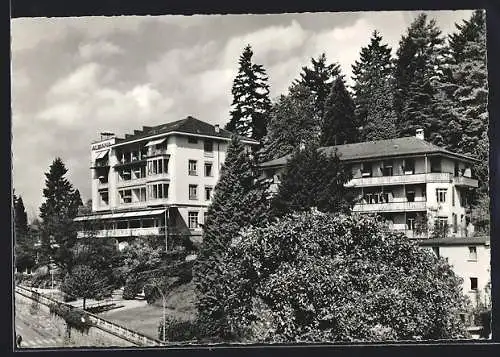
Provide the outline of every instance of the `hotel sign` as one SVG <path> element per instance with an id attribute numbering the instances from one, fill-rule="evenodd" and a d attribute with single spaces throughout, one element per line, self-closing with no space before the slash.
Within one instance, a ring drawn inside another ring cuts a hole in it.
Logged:
<path id="1" fill-rule="evenodd" d="M 105 141 L 94 144 L 91 146 L 91 150 L 94 151 L 102 149 L 110 146 L 114 144 L 114 138 Z"/>

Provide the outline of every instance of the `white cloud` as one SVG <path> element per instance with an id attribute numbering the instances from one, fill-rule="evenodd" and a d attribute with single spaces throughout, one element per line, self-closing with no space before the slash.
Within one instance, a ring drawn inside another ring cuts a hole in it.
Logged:
<path id="1" fill-rule="evenodd" d="M 49 90 L 49 94 L 56 95 L 65 95 L 70 96 L 77 95 L 81 95 L 88 91 L 94 90 L 98 85 L 98 79 L 101 73 L 101 66 L 94 62 L 85 64 L 78 68 L 68 76 L 56 82 Z"/>
<path id="2" fill-rule="evenodd" d="M 102 57 L 119 54 L 123 53 L 123 50 L 119 47 L 111 42 L 103 40 L 98 41 L 85 43 L 79 46 L 79 53 L 81 57 L 85 60 L 92 59 L 96 57 Z"/>

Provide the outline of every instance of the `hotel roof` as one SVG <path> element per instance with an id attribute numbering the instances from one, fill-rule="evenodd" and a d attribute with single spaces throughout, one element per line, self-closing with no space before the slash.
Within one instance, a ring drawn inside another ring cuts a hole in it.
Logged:
<path id="1" fill-rule="evenodd" d="M 337 154 L 341 160 L 352 161 L 381 158 L 425 154 L 440 154 L 457 158 L 471 162 L 478 160 L 461 154 L 454 153 L 424 140 L 414 137 L 405 137 L 401 138 L 364 142 L 325 147 L 319 149 L 327 154 L 333 154 L 337 149 Z M 285 165 L 287 161 L 291 158 L 291 154 L 261 164 L 261 167 L 280 167 Z"/>
<path id="2" fill-rule="evenodd" d="M 225 139 L 226 140 L 231 139 L 232 133 L 224 129 L 220 128 L 217 133 L 215 126 L 190 116 L 189 116 L 184 119 L 151 127 L 144 126 L 141 130 L 135 130 L 133 134 L 125 134 L 125 138 L 116 138 L 116 143 L 112 146 L 120 146 L 124 144 L 151 138 L 165 136 L 162 134 L 191 134 L 196 136 L 200 136 Z M 259 144 L 256 140 L 249 138 L 238 136 L 242 141 L 254 144 Z"/>

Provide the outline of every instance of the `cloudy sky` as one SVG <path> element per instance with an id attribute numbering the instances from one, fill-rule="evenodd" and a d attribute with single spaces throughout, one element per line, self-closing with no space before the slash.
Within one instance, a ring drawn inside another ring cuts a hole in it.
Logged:
<path id="1" fill-rule="evenodd" d="M 17 194 L 22 195 L 30 218 L 38 214 L 46 171 L 55 157 L 61 157 L 69 170 L 68 178 L 80 191 L 85 201 L 90 196 L 90 144 L 101 131 L 108 130 L 120 135 L 146 125 L 154 125 L 177 120 L 191 115 L 208 122 L 224 125 L 227 121 L 231 100 L 230 89 L 237 70 L 238 57 L 246 44 L 251 44 L 254 50 L 254 61 L 263 64 L 269 73 L 272 99 L 286 91 L 289 85 L 311 58 L 325 52 L 329 61 L 340 63 L 344 74 L 350 80 L 352 63 L 358 58 L 360 48 L 368 43 L 373 30 L 378 30 L 395 52 L 400 38 L 418 12 L 352 12 L 348 13 L 317 13 L 266 15 L 219 15 L 140 17 L 21 18 L 12 20 L 13 184 Z M 454 24 L 470 17 L 472 11 L 429 11 L 445 35 L 455 30 Z"/>

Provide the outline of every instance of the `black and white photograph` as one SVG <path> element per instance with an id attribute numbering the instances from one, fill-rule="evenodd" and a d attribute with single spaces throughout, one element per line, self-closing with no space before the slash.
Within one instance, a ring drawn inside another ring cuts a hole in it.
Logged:
<path id="1" fill-rule="evenodd" d="M 436 341 L 491 341 L 491 305 L 488 77 L 486 9 L 456 10 L 312 12 L 299 13 L 24 17 L 11 18 L 12 200 L 13 350 L 168 348 L 182 346 L 394 343 Z"/>

